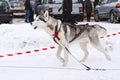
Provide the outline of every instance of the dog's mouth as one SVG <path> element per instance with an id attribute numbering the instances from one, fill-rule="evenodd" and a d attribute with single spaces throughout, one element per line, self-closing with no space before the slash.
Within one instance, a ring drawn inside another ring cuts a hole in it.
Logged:
<path id="1" fill-rule="evenodd" d="M 38 27 L 36 26 L 33 28 L 36 29 Z"/>

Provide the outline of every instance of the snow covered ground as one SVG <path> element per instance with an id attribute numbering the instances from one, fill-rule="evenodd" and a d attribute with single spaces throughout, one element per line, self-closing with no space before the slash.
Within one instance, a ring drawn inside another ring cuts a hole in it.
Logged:
<path id="1" fill-rule="evenodd" d="M 113 24 L 105 22 L 97 22 L 99 23 L 93 22 L 89 22 L 89 24 L 98 24 L 106 28 L 110 37 L 106 37 L 102 39 L 100 38 L 102 46 L 106 49 L 108 53 L 111 57 L 112 59 L 111 61 L 107 61 L 102 53 L 98 51 L 90 45 L 88 45 L 89 52 L 90 54 L 87 61 L 83 63 L 92 68 L 107 69 L 104 71 L 100 70 L 96 71 L 92 70 L 88 71 L 85 70 L 86 68 L 75 60 L 70 56 L 70 58 L 69 63 L 67 67 L 62 67 L 60 61 L 56 58 L 55 54 L 57 49 L 57 45 L 53 41 L 51 37 L 42 30 L 33 30 L 29 23 L 20 22 L 19 23 L 9 24 L 4 24 L 0 25 L 0 55 L 4 55 L 3 59 L 1 56 L 0 61 L 0 80 L 120 80 L 120 48 L 120 34 L 117 32 L 120 32 L 120 24 Z M 83 52 L 80 49 L 78 44 L 70 46 L 70 50 L 73 55 L 80 60 L 83 56 Z M 31 50 L 31 51 L 36 49 L 38 49 L 41 51 L 37 52 L 33 52 L 29 54 L 26 54 L 25 51 Z M 41 49 L 45 47 L 49 48 L 51 46 L 55 46 L 55 49 L 41 50 Z M 20 55 L 15 54 L 17 52 L 21 52 L 24 54 Z M 15 55 L 13 56 L 6 56 L 6 54 L 11 54 L 11 53 Z M 78 24 L 82 24 L 87 22 L 81 22 Z M 107 46 L 106 41 L 110 42 Z"/>

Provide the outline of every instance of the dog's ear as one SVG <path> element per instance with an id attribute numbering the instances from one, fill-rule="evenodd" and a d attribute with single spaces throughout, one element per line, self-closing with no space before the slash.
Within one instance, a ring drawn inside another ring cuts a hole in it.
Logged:
<path id="1" fill-rule="evenodd" d="M 44 16 L 47 22 L 49 15 L 49 14 L 47 10 L 46 10 L 44 14 Z"/>

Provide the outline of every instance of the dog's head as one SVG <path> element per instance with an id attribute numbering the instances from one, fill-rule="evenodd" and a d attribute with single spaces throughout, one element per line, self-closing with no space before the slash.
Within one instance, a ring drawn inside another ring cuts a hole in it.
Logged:
<path id="1" fill-rule="evenodd" d="M 44 11 L 46 12 L 42 15 L 37 16 L 36 18 L 31 24 L 34 29 L 44 28 L 47 27 L 47 23 L 49 16 L 49 15 L 48 11 Z"/>

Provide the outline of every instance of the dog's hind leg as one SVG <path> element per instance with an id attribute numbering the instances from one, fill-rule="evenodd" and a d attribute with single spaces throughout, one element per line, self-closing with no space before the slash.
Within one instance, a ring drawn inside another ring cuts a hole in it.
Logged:
<path id="1" fill-rule="evenodd" d="M 58 48 L 56 55 L 56 56 L 63 64 L 64 60 L 61 56 L 62 48 L 63 47 L 59 45 Z"/>
<path id="2" fill-rule="evenodd" d="M 107 60 L 111 60 L 111 58 L 102 47 L 99 40 L 98 36 L 93 37 L 95 36 L 91 36 L 90 41 L 91 43 L 95 48 L 103 53 L 104 53 L 105 56 Z"/>
<path id="3" fill-rule="evenodd" d="M 81 62 L 85 62 L 87 59 L 89 54 L 87 48 L 87 42 L 80 42 L 80 46 L 84 53 L 84 57 L 79 61 Z"/>
<path id="4" fill-rule="evenodd" d="M 103 53 L 104 53 L 104 54 L 106 58 L 106 59 L 110 61 L 111 59 L 111 58 L 102 47 L 98 41 L 98 45 L 94 44 L 93 45 L 94 47 Z"/>

